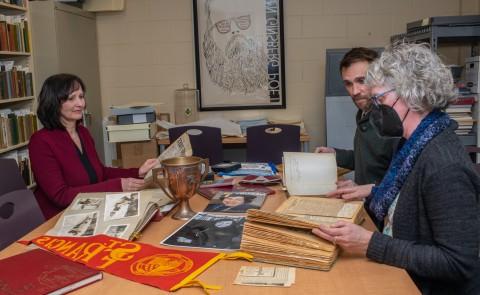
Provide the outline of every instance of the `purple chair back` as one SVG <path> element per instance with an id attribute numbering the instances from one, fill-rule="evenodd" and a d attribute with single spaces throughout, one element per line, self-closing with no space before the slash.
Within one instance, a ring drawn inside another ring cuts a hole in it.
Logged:
<path id="1" fill-rule="evenodd" d="M 2 249 L 20 238 L 45 221 L 45 219 L 31 190 L 27 189 L 24 183 L 15 160 L 11 159 L 0 159 L 0 249 Z"/>
<path id="2" fill-rule="evenodd" d="M 300 137 L 300 127 L 294 125 L 273 124 L 269 125 L 265 125 L 255 126 L 247 128 L 247 162 L 271 162 L 275 164 L 282 163 L 283 152 L 298 152 L 301 150 Z"/>
<path id="3" fill-rule="evenodd" d="M 213 165 L 223 161 L 223 152 L 222 145 L 221 128 L 202 126 L 178 126 L 180 127 L 169 128 L 169 136 L 170 142 L 174 141 L 184 133 L 186 132 L 189 136 L 193 151 L 193 155 L 203 158 L 208 158 L 210 165 Z"/>
<path id="4" fill-rule="evenodd" d="M 0 159 L 0 196 L 6 193 L 17 190 L 24 189 L 28 189 L 19 171 L 18 163 L 13 159 L 9 159 L 5 158 L 6 159 Z"/>

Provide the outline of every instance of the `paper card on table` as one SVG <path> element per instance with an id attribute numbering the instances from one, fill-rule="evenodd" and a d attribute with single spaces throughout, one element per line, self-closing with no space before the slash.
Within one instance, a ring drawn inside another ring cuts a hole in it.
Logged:
<path id="1" fill-rule="evenodd" d="M 295 268 L 291 267 L 284 267 L 274 266 L 270 267 L 254 266 L 242 266 L 233 284 L 245 285 L 264 286 L 277 286 L 288 287 L 292 285 L 295 281 Z"/>

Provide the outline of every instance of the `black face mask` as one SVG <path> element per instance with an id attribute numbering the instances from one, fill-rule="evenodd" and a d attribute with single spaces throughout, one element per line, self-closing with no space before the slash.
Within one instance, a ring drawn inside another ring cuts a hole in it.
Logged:
<path id="1" fill-rule="evenodd" d="M 370 119 L 378 131 L 381 136 L 386 137 L 399 138 L 403 136 L 403 121 L 402 121 L 393 107 L 397 103 L 398 97 L 394 104 L 391 106 L 381 104 L 379 105 L 372 104 L 371 109 Z M 405 119 L 408 114 L 409 110 L 408 111 L 404 118 Z"/>

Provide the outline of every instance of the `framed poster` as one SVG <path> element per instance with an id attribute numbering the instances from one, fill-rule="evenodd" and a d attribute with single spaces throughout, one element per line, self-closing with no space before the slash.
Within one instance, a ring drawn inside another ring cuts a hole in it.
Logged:
<path id="1" fill-rule="evenodd" d="M 199 91 L 199 107 L 201 111 L 280 108 L 286 108 L 283 32 L 283 0 L 193 0 L 196 74 L 197 87 Z"/>

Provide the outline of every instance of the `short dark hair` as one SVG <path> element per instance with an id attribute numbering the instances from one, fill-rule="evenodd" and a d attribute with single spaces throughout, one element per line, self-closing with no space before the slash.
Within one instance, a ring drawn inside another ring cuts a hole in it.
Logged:
<path id="1" fill-rule="evenodd" d="M 37 115 L 42 124 L 45 128 L 50 130 L 57 129 L 64 129 L 63 125 L 60 121 L 60 112 L 61 106 L 68 98 L 70 94 L 80 88 L 85 92 L 86 90 L 84 83 L 79 77 L 72 74 L 68 74 L 62 73 L 63 74 L 58 74 L 48 77 L 44 82 L 38 99 L 39 103 L 37 111 Z"/>
<path id="2" fill-rule="evenodd" d="M 353 48 L 345 54 L 343 58 L 340 63 L 340 69 L 339 67 L 340 72 L 345 68 L 349 67 L 354 63 L 362 61 L 366 61 L 370 63 L 376 59 L 378 58 L 379 54 L 375 51 L 371 49 L 362 47 L 355 47 L 357 48 Z"/>

